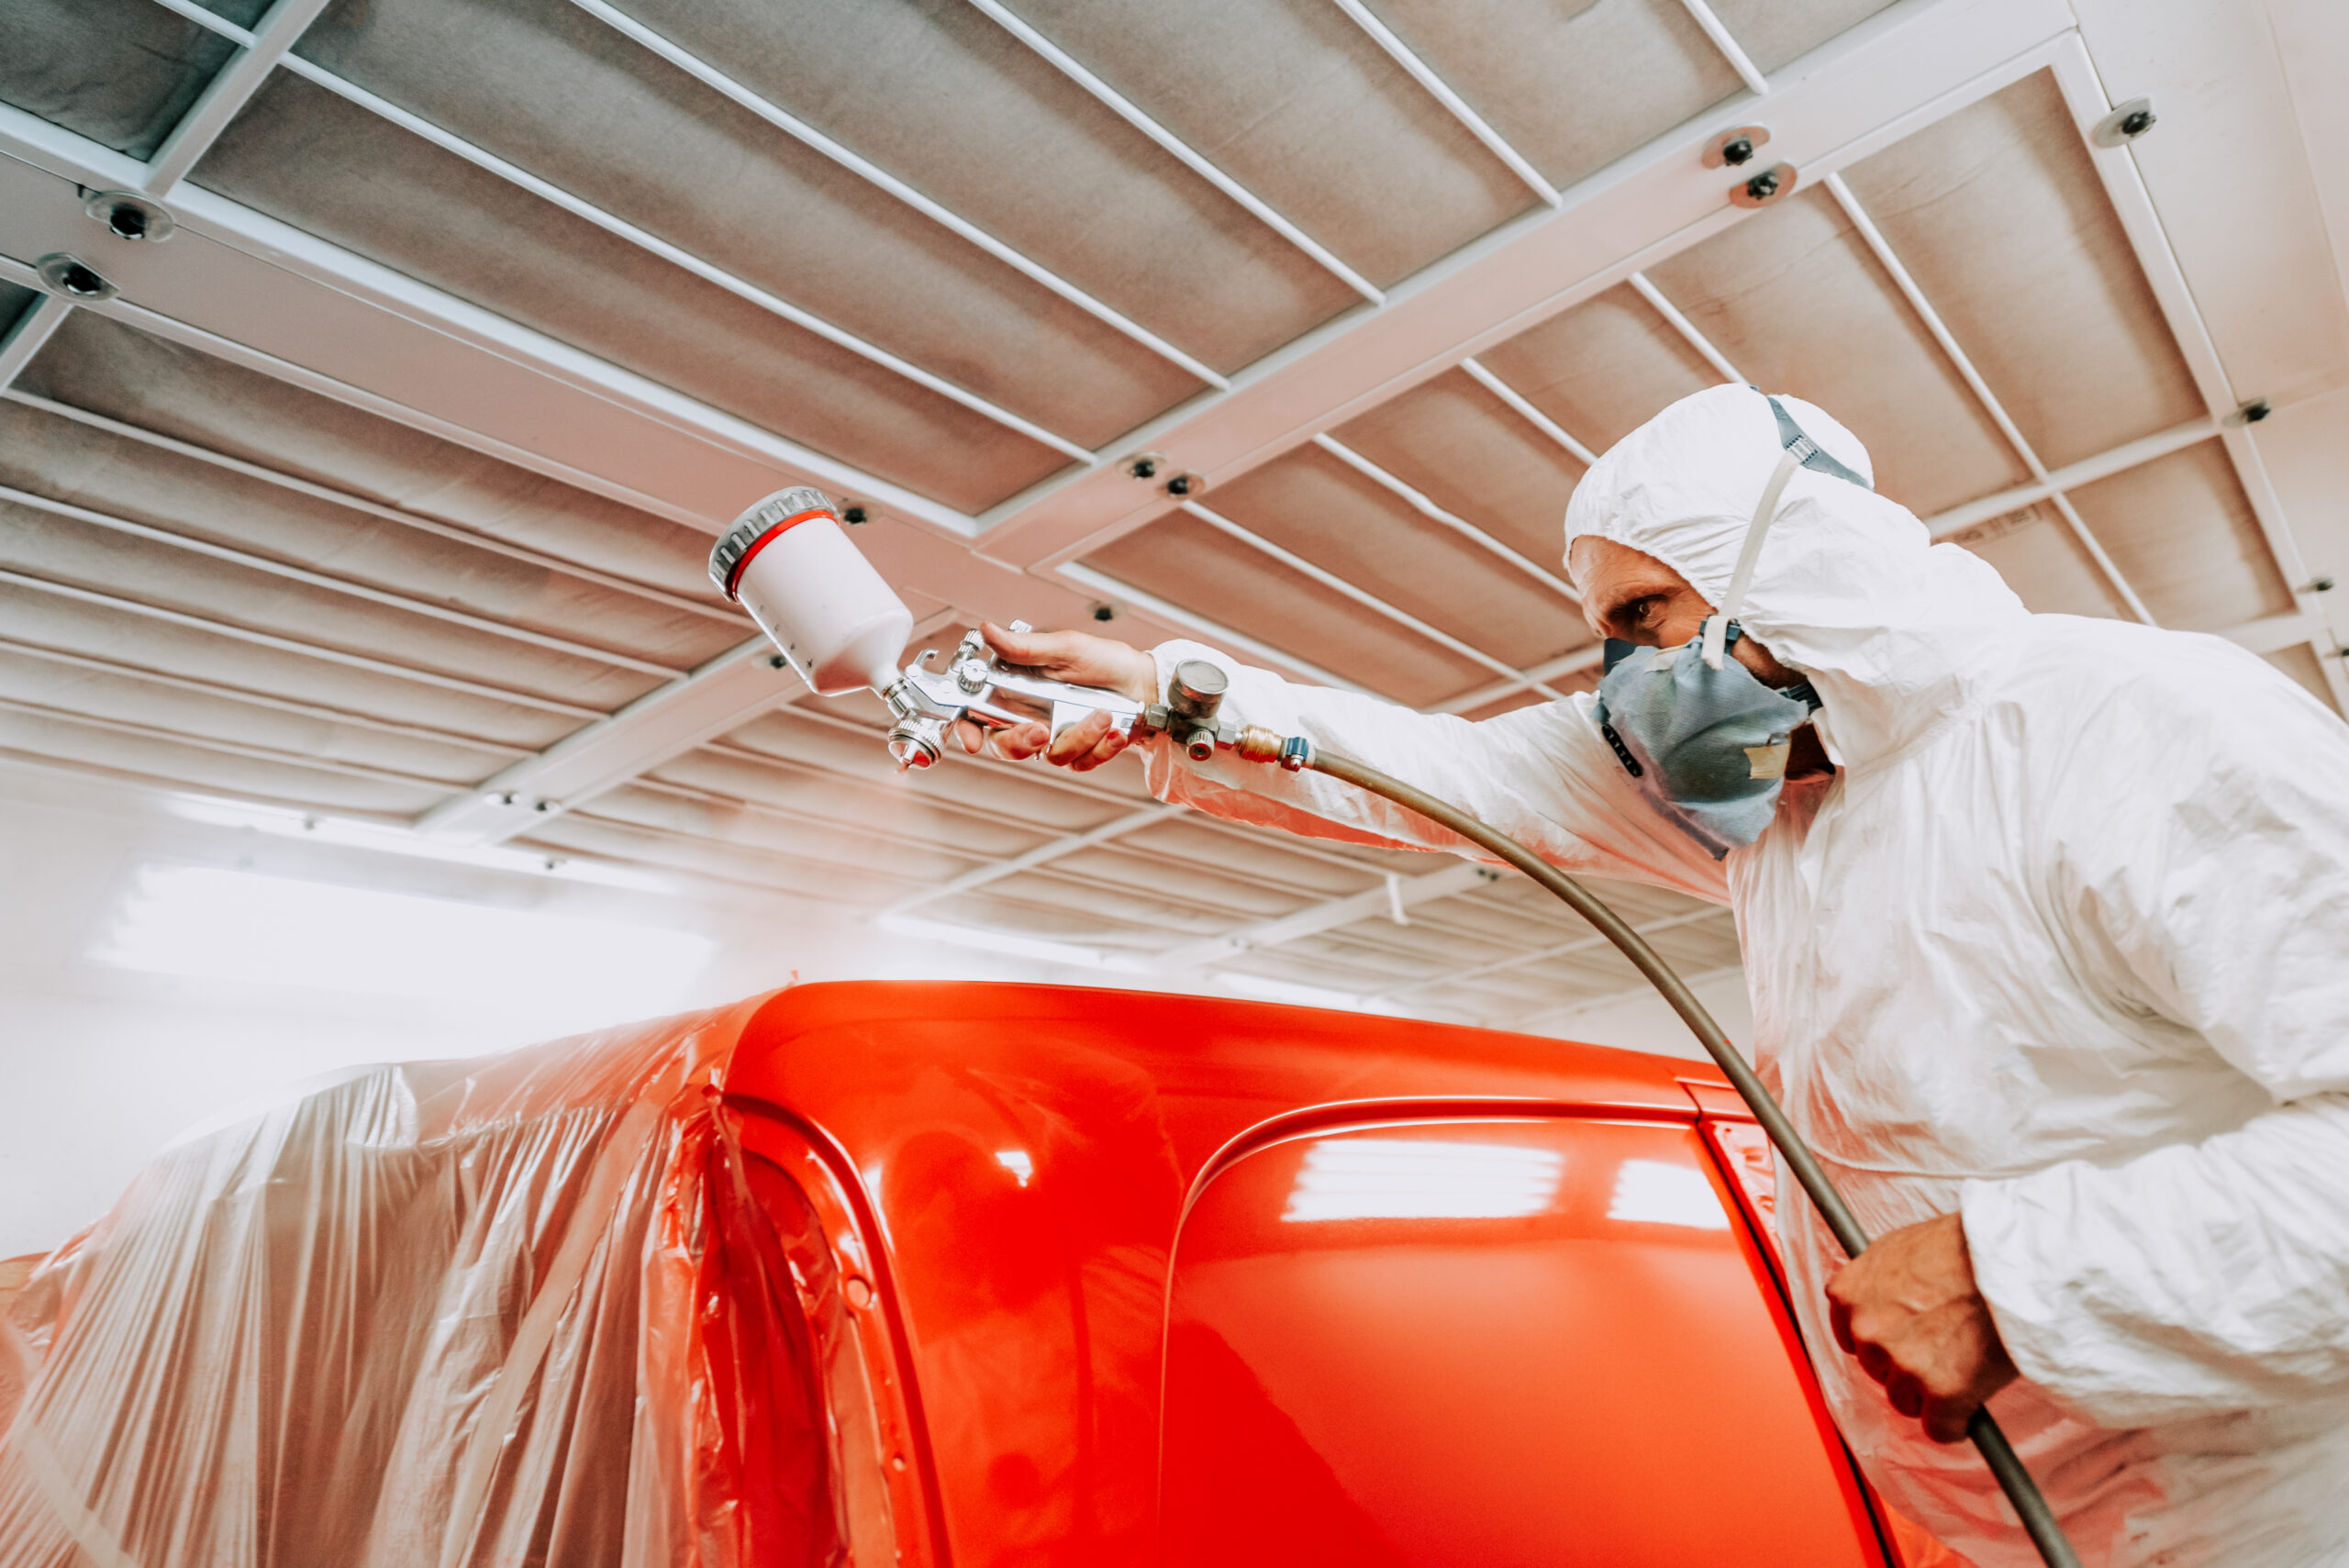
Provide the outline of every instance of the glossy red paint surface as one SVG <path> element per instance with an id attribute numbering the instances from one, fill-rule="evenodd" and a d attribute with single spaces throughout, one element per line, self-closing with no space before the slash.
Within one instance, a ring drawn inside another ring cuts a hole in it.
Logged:
<path id="1" fill-rule="evenodd" d="M 1252 1151 L 1217 1173 L 1186 1215 L 1175 1253 L 1166 1364 L 1162 1534 L 1168 1568 L 1586 1564 L 1627 1568 L 1713 1562 L 1809 1568 L 1863 1563 L 1838 1466 L 1817 1428 L 1696 1132 L 1685 1125 L 1560 1117 L 1370 1125 L 1291 1138 Z"/>
<path id="2" fill-rule="evenodd" d="M 1687 1062 L 1478 1030 L 1255 1004 L 1039 986 L 873 983 L 805 986 L 778 994 L 746 1026 L 725 1086 L 751 1148 L 790 1133 L 808 1163 L 798 1177 L 831 1232 L 838 1271 L 869 1366 L 881 1467 L 865 1492 L 893 1495 L 903 1561 L 981 1566 L 1144 1564 L 1157 1560 L 1163 1375 L 1174 1391 L 1163 1433 L 1178 1478 L 1220 1429 L 1190 1396 L 1237 1376 L 1230 1360 L 1187 1361 L 1201 1327 L 1224 1334 L 1196 1283 L 1228 1266 L 1324 1282 L 1223 1340 L 1262 1387 L 1308 1375 L 1266 1344 L 1314 1352 L 1344 1324 L 1360 1356 L 1408 1329 L 1445 1348 L 1387 1391 L 1411 1424 L 1315 1440 L 1341 1496 L 1363 1507 L 1356 1475 L 1432 1467 L 1445 1451 L 1478 1456 L 1455 1493 L 1429 1482 L 1373 1522 L 1397 1559 L 1283 1557 L 1282 1561 L 1698 1561 L 1690 1555 L 1575 1557 L 1558 1493 L 1568 1462 L 1586 1479 L 1580 1539 L 1629 1541 L 1644 1509 L 1668 1541 L 1696 1529 L 1731 1560 L 1822 1563 L 1883 1561 L 1835 1453 L 1760 1252 L 1698 1127 Z M 1318 1240 L 1286 1263 L 1275 1244 L 1301 1226 L 1264 1211 L 1276 1189 L 1331 1122 L 1453 1123 L 1497 1118 L 1587 1142 L 1553 1151 L 1577 1171 L 1556 1208 L 1477 1243 L 1390 1239 L 1351 1249 Z M 1618 1179 L 1635 1145 L 1648 1162 L 1708 1175 L 1723 1225 L 1683 1237 L 1607 1218 L 1596 1186 Z M 1501 1398 L 1551 1318 L 1579 1325 L 1540 1368 L 1606 1419 L 1531 1426 L 1537 1408 Z M 1476 1556 L 1426 1555 L 1462 1509 L 1486 1518 Z M 1396 1264 L 1396 1248 L 1437 1253 L 1460 1287 L 1404 1286 L 1432 1270 Z M 1300 1431 L 1330 1425 L 1326 1411 L 1283 1410 Z M 1393 1298 L 1384 1319 L 1341 1287 Z M 1169 1355 L 1169 1281 L 1185 1335 Z M 1224 1505 L 1197 1502 L 1187 1529 Z"/>

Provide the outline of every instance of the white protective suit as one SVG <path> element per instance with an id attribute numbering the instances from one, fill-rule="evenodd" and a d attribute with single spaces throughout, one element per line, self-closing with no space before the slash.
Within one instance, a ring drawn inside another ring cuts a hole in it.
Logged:
<path id="1" fill-rule="evenodd" d="M 1818 690 L 1835 776 L 1791 783 L 1762 838 L 1717 863 L 1639 796 L 1594 727 L 1589 695 L 1475 723 L 1289 682 L 1184 641 L 1156 650 L 1162 678 L 1181 658 L 1212 658 L 1233 678 L 1225 711 L 1370 763 L 1457 804 L 1566 868 L 1664 884 L 1733 906 L 1753 997 L 1757 1065 L 1873 1235 L 1960 1209 L 1982 1289 L 2023 1378 L 1991 1403 L 2089 1564 L 2295 1568 L 2349 1562 L 2349 727 L 2267 663 L 2219 638 L 2026 610 L 1986 562 L 1930 538 L 1907 509 L 1843 480 L 1797 469 L 1764 549 L 1741 622 Z M 1574 494 L 1566 531 L 1617 540 L 1667 562 L 1717 604 L 1780 447 L 1763 396 L 1725 386 L 1680 401 L 1609 450 Z M 1802 1328 L 1837 1419 L 1893 1504 L 1985 1568 L 2038 1562 L 1971 1445 L 1935 1446 L 1833 1345 L 1822 1290 L 1842 1254 L 1782 1171 L 1782 1239 Z M 1194 765 L 1162 740 L 1148 758 L 1156 793 L 1221 816 L 1320 835 L 1470 852 L 1457 839 L 1337 781 L 1224 760 Z M 1819 409 L 1782 398 L 1805 431 L 1854 470 L 1870 472 L 1859 442 Z"/>

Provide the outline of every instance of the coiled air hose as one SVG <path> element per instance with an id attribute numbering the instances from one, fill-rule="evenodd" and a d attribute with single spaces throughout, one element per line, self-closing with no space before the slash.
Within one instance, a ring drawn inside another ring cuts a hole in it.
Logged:
<path id="1" fill-rule="evenodd" d="M 1624 954 L 1672 1006 L 1743 1099 L 1846 1252 L 1854 1258 L 1868 1246 L 1867 1235 L 1808 1146 L 1753 1071 L 1686 984 L 1625 920 L 1582 884 L 1517 841 L 1415 786 L 1350 759 L 1319 751 L 1301 738 L 1279 740 L 1255 729 L 1243 738 L 1236 751 L 1244 760 L 1278 762 L 1290 772 L 1307 768 L 1349 784 L 1414 811 L 1510 863 L 1575 910 Z M 2048 1568 L 2079 1568 L 2079 1561 L 2054 1515 L 1987 1407 L 1973 1414 L 1966 1429 Z"/>

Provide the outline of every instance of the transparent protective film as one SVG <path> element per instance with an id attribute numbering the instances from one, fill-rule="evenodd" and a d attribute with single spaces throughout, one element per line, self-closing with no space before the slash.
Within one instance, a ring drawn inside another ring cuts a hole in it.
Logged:
<path id="1" fill-rule="evenodd" d="M 481 1059 L 364 1068 L 264 1112 L 184 1139 L 149 1165 L 108 1215 L 41 1262 L 0 1313 L 0 1568 L 260 1568 L 263 1565 L 700 1564 L 843 1562 L 848 1541 L 827 1387 L 822 1272 L 803 1257 L 814 1239 L 806 1198 L 768 1162 L 743 1153 L 718 1103 L 726 1064 L 756 1002 Z"/>

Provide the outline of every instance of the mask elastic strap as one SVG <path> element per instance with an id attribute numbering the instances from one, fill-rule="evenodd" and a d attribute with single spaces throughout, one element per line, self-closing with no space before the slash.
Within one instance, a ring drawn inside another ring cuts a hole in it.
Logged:
<path id="1" fill-rule="evenodd" d="M 1741 608 L 1758 560 L 1758 556 L 1783 493 L 1795 470 L 1804 462 L 1809 442 L 1806 439 L 1784 452 L 1765 489 L 1744 539 L 1726 595 L 1718 611 L 1705 623 L 1701 651 L 1705 663 L 1717 672 L 1722 668 L 1727 640 L 1727 628 Z"/>

